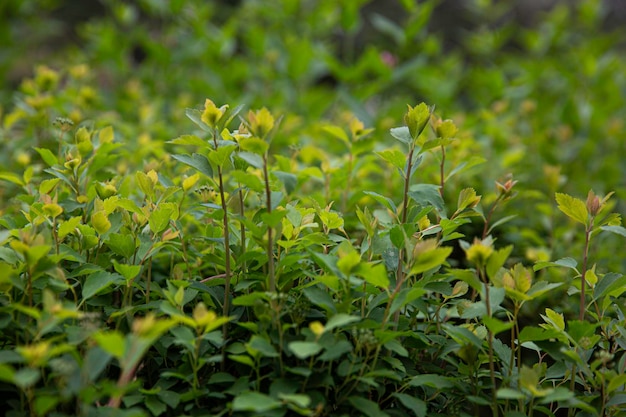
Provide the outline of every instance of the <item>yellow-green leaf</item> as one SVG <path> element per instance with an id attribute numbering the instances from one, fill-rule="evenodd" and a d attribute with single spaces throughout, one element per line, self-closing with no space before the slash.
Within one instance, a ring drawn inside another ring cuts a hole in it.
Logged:
<path id="1" fill-rule="evenodd" d="M 572 219 L 582 224 L 587 225 L 588 219 L 588 211 L 585 202 L 579 199 L 570 196 L 566 194 L 556 193 L 555 196 L 559 209 L 565 214 Z"/>
<path id="2" fill-rule="evenodd" d="M 108 126 L 100 130 L 99 134 L 99 138 L 100 144 L 108 143 L 112 143 L 114 139 L 114 132 L 112 126 Z"/>
<path id="3" fill-rule="evenodd" d="M 98 211 L 92 215 L 91 224 L 96 231 L 100 234 L 104 234 L 109 230 L 111 226 L 111 222 L 109 221 L 107 216 L 104 211 Z"/>
<path id="4" fill-rule="evenodd" d="M 542 317 L 545 321 L 553 326 L 557 329 L 561 331 L 565 330 L 565 324 L 563 314 L 558 313 L 551 309 L 546 308 L 546 315 L 542 315 Z"/>

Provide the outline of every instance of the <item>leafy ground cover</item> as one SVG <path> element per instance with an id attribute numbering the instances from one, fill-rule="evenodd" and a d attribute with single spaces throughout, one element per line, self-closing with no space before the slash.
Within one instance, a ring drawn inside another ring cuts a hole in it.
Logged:
<path id="1" fill-rule="evenodd" d="M 601 2 L 586 2 L 545 12 L 531 28 L 501 21 L 507 10 L 480 1 L 470 10 L 488 24 L 464 36 L 465 48 L 449 49 L 428 23 L 437 2 L 399 2 L 406 17 L 399 23 L 360 6 L 338 7 L 335 2 L 244 2 L 224 13 L 209 2 L 149 2 L 139 5 L 106 3 L 110 16 L 80 25 L 84 49 L 63 49 L 63 64 L 51 57 L 20 82 L 1 114 L 0 231 L 0 390 L 6 416 L 121 415 L 414 416 L 620 416 L 626 408 L 626 348 L 623 203 L 623 101 L 625 61 L 619 51 L 619 32 L 597 32 L 604 16 Z M 379 33 L 367 46 L 360 46 L 363 26 Z M 293 16 L 298 16 L 298 36 L 294 33 Z"/>

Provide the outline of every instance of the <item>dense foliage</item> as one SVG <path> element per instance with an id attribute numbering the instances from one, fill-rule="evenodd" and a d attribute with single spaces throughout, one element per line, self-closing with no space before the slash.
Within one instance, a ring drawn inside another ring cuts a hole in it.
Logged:
<path id="1" fill-rule="evenodd" d="M 0 404 L 7 416 L 303 415 L 308 416 L 620 416 L 626 411 L 626 285 L 622 213 L 625 190 L 623 94 L 626 89 L 626 64 L 616 31 L 598 31 L 604 18 L 602 2 L 586 1 L 571 7 L 560 6 L 537 16 L 535 25 L 519 27 L 500 2 L 468 1 L 469 12 L 479 23 L 453 45 L 432 23 L 438 1 L 397 1 L 401 19 L 376 12 L 366 0 L 339 7 L 337 1 L 246 1 L 231 8 L 201 1 L 104 2 L 105 15 L 74 26 L 82 45 L 62 48 L 1 96 L 6 104 L 0 114 Z M 11 63 L 21 60 L 10 31 L 25 22 L 38 23 L 34 2 L 6 1 L 13 20 L 0 33 Z"/>

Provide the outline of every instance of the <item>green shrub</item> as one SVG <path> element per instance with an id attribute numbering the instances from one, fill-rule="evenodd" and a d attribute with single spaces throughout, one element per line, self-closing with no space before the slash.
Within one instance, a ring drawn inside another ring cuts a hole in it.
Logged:
<path id="1" fill-rule="evenodd" d="M 464 49 L 447 49 L 428 24 L 436 2 L 401 2 L 407 16 L 399 23 L 359 8 L 340 8 L 333 2 L 243 2 L 239 8 L 218 9 L 210 2 L 108 4 L 111 19 L 93 19 L 76 28 L 85 41 L 84 51 L 66 53 L 67 65 L 36 65 L 32 78 L 24 78 L 0 120 L 0 389 L 6 415 L 316 415 L 320 416 L 467 415 L 623 415 L 626 376 L 623 257 L 623 163 L 622 99 L 624 62 L 610 34 L 596 34 L 600 18 L 597 1 L 553 10 L 534 28 L 519 29 L 514 23 L 470 33 Z M 485 22 L 499 22 L 506 9 L 486 7 L 473 9 Z M 382 35 L 361 48 L 359 29 L 369 25 Z M 408 106 L 418 96 L 438 105 Z M 141 63 L 131 61 L 136 48 L 145 54 Z M 336 26 L 343 43 L 333 42 Z"/>

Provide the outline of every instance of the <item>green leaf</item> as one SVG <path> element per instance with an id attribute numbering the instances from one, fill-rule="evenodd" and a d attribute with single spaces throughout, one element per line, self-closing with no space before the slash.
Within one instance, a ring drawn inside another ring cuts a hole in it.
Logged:
<path id="1" fill-rule="evenodd" d="M 470 169 L 475 166 L 479 165 L 487 161 L 485 158 L 477 156 L 473 156 L 469 158 L 469 160 L 461 163 L 452 170 L 446 177 L 446 181 L 455 175 L 466 171 Z"/>
<path id="2" fill-rule="evenodd" d="M 269 213 L 265 212 L 261 214 L 261 219 L 263 223 L 272 228 L 276 227 L 280 224 L 282 220 L 287 214 L 287 210 L 275 210 Z"/>
<path id="3" fill-rule="evenodd" d="M 35 411 L 37 415 L 47 415 L 49 411 L 56 407 L 61 399 L 60 397 L 47 395 L 37 395 L 35 399 L 34 406 Z"/>
<path id="4" fill-rule="evenodd" d="M 166 390 L 162 390 L 157 393 L 157 395 L 160 400 L 172 408 L 176 408 L 180 402 L 181 398 L 180 394 L 174 391 Z"/>
<path id="5" fill-rule="evenodd" d="M 144 402 L 146 407 L 154 416 L 158 416 L 166 412 L 167 406 L 160 401 L 157 397 L 153 396 L 146 396 Z"/>
<path id="6" fill-rule="evenodd" d="M 414 264 L 411 268 L 410 275 L 416 275 L 427 271 L 445 263 L 448 257 L 452 253 L 453 247 L 438 247 L 418 254 Z"/>
<path id="7" fill-rule="evenodd" d="M 336 313 L 336 307 L 334 301 L 327 291 L 325 291 L 317 287 L 308 287 L 303 290 L 304 295 L 308 298 L 310 302 L 317 306 L 322 308 L 329 312 Z"/>
<path id="8" fill-rule="evenodd" d="M 120 360 L 124 357 L 126 349 L 126 342 L 123 335 L 119 331 L 115 330 L 109 331 L 100 331 L 91 335 L 96 342 L 100 348 L 112 356 Z"/>
<path id="9" fill-rule="evenodd" d="M 472 188 L 464 188 L 459 194 L 457 205 L 457 211 L 460 212 L 466 209 L 466 208 L 475 206 L 480 200 L 480 197 L 476 193 L 476 191 Z"/>
<path id="10" fill-rule="evenodd" d="M 338 126 L 332 125 L 326 125 L 322 127 L 322 130 L 334 137 L 340 140 L 346 144 L 350 144 L 350 140 L 345 130 L 342 128 Z"/>
<path id="11" fill-rule="evenodd" d="M 276 357 L 280 356 L 280 355 L 272 344 L 266 339 L 258 335 L 254 335 L 248 343 L 248 347 L 249 347 L 261 353 L 265 357 Z"/>
<path id="12" fill-rule="evenodd" d="M 486 327 L 495 335 L 512 328 L 515 323 L 511 321 L 507 322 L 504 322 L 494 317 L 485 316 L 482 319 Z"/>
<path id="13" fill-rule="evenodd" d="M 293 174 L 288 172 L 278 171 L 273 171 L 271 174 L 280 180 L 284 186 L 287 194 L 291 194 L 295 189 L 297 185 L 297 176 Z"/>
<path id="14" fill-rule="evenodd" d="M 148 175 L 144 172 L 138 171 L 135 176 L 137 184 L 143 193 L 149 198 L 153 200 L 155 195 L 154 192 L 154 185 L 152 181 Z M 175 155 L 171 156 L 175 158 Z"/>
<path id="15" fill-rule="evenodd" d="M 141 265 L 133 265 L 119 264 L 117 261 L 113 260 L 114 268 L 120 274 L 128 281 L 132 280 L 138 276 L 141 271 L 142 267 Z"/>
<path id="16" fill-rule="evenodd" d="M 552 325 L 556 330 L 564 331 L 565 325 L 563 314 L 555 312 L 555 311 L 549 308 L 545 309 L 546 314 L 541 316 L 547 323 Z"/>
<path id="17" fill-rule="evenodd" d="M 107 126 L 99 131 L 99 140 L 100 144 L 111 143 L 113 142 L 114 138 L 114 131 L 112 126 Z"/>
<path id="18" fill-rule="evenodd" d="M 34 149 L 38 152 L 46 164 L 52 167 L 59 164 L 59 162 L 56 156 L 48 149 L 35 147 Z"/>
<path id="19" fill-rule="evenodd" d="M 9 383 L 13 383 L 13 382 L 15 375 L 15 370 L 9 365 L 2 363 L 0 363 L 0 381 L 8 382 Z"/>
<path id="20" fill-rule="evenodd" d="M 570 196 L 566 194 L 556 193 L 555 196 L 559 209 L 565 214 L 572 219 L 584 225 L 587 225 L 589 213 L 588 213 L 585 202 L 579 199 Z"/>
<path id="21" fill-rule="evenodd" d="M 22 177 L 10 172 L 0 172 L 0 180 L 5 180 L 15 184 L 21 186 L 25 185 Z"/>
<path id="22" fill-rule="evenodd" d="M 134 255 L 138 243 L 133 235 L 127 234 L 111 233 L 108 237 L 105 243 L 114 253 L 123 257 L 129 259 Z"/>
<path id="23" fill-rule="evenodd" d="M 411 187 L 411 191 L 408 192 L 409 197 L 422 207 L 433 206 L 442 216 L 445 215 L 445 204 L 439 192 L 439 186 L 431 184 L 418 184 Z"/>
<path id="24" fill-rule="evenodd" d="M 509 388 L 500 388 L 497 392 L 497 398 L 500 399 L 509 399 L 511 400 L 524 399 L 527 397 L 526 396 L 523 392 L 519 391 Z"/>
<path id="25" fill-rule="evenodd" d="M 621 374 L 616 376 L 612 378 L 611 379 L 607 387 L 608 394 L 609 393 L 610 393 L 626 385 L 626 376 L 625 374 Z"/>
<path id="26" fill-rule="evenodd" d="M 553 262 L 549 262 L 545 261 L 537 262 L 533 267 L 534 271 L 538 271 L 547 267 L 564 267 L 575 270 L 578 262 L 574 259 L 569 257 L 566 257 Z"/>
<path id="27" fill-rule="evenodd" d="M 242 393 L 235 397 L 232 403 L 232 407 L 233 411 L 245 411 L 257 413 L 264 413 L 282 406 L 281 402 L 265 394 L 248 391 Z"/>
<path id="28" fill-rule="evenodd" d="M 181 135 L 181 136 L 170 141 L 167 143 L 178 145 L 190 145 L 201 146 L 203 147 L 208 145 L 208 142 L 195 135 Z"/>
<path id="29" fill-rule="evenodd" d="M 616 297 L 622 294 L 626 289 L 626 276 L 616 273 L 607 273 L 601 278 L 594 288 L 593 299 L 594 301 L 604 297 L 608 295 L 612 295 Z M 620 294 L 612 294 L 615 290 Z"/>
<path id="30" fill-rule="evenodd" d="M 116 284 L 120 284 L 126 282 L 121 275 L 104 271 L 99 271 L 88 276 L 83 285 L 82 295 L 84 300 L 90 298 L 103 291 L 109 287 Z"/>
<path id="31" fill-rule="evenodd" d="M 263 169 L 264 163 L 263 158 L 259 155 L 254 153 L 248 152 L 238 152 L 237 156 L 252 166 L 258 169 Z"/>
<path id="32" fill-rule="evenodd" d="M 22 389 L 26 389 L 33 386 L 40 378 L 41 374 L 41 370 L 34 368 L 22 368 L 15 372 L 12 382 L 17 386 Z"/>
<path id="33" fill-rule="evenodd" d="M 278 398 L 283 401 L 293 404 L 297 407 L 303 409 L 309 407 L 311 403 L 311 399 L 308 395 L 300 394 L 288 394 L 280 392 L 278 394 Z"/>
<path id="34" fill-rule="evenodd" d="M 61 180 L 59 178 L 55 178 L 53 179 L 49 179 L 42 181 L 39 187 L 39 192 L 42 196 L 43 195 L 50 193 L 54 188 Z"/>
<path id="35" fill-rule="evenodd" d="M 408 106 L 408 110 L 404 118 L 405 123 L 409 130 L 411 136 L 414 140 L 418 138 L 425 128 L 431 116 L 431 110 L 425 103 L 421 103 L 414 107 Z"/>
<path id="36" fill-rule="evenodd" d="M 177 154 L 171 155 L 172 158 L 178 161 L 195 169 L 208 177 L 213 178 L 213 170 L 206 156 L 196 153 L 191 154 L 193 155 L 187 155 Z"/>
<path id="37" fill-rule="evenodd" d="M 299 341 L 289 342 L 288 347 L 291 352 L 300 359 L 305 359 L 318 354 L 323 348 L 323 346 L 316 342 Z"/>
<path id="38" fill-rule="evenodd" d="M 390 340 L 382 345 L 386 348 L 400 356 L 404 357 L 408 357 L 409 353 L 407 349 L 397 340 Z"/>
<path id="39" fill-rule="evenodd" d="M 237 170 L 230 173 L 230 176 L 238 183 L 248 188 L 253 191 L 257 192 L 261 192 L 265 189 L 263 183 L 260 178 L 256 175 L 249 173 Z"/>
<path id="40" fill-rule="evenodd" d="M 416 387 L 422 386 L 426 386 L 440 390 L 453 387 L 454 383 L 449 379 L 445 377 L 435 374 L 422 374 L 416 376 L 412 378 L 408 381 L 408 385 Z"/>
<path id="41" fill-rule="evenodd" d="M 411 396 L 407 394 L 399 393 L 393 393 L 392 396 L 396 397 L 404 407 L 413 412 L 416 417 L 426 417 L 427 410 L 427 406 L 425 402 L 420 399 Z"/>
<path id="42" fill-rule="evenodd" d="M 142 214 L 143 216 L 143 212 L 135 202 L 127 198 L 122 198 L 117 201 L 117 206 L 122 208 L 133 213 Z"/>
<path id="43" fill-rule="evenodd" d="M 406 157 L 404 153 L 400 150 L 396 148 L 392 148 L 374 153 L 378 155 L 384 160 L 402 172 L 404 170 L 406 163 Z"/>
<path id="44" fill-rule="evenodd" d="M 258 155 L 265 155 L 269 148 L 268 142 L 257 137 L 252 136 L 252 137 L 243 138 L 239 140 L 239 145 L 242 151 L 252 153 Z"/>
<path id="45" fill-rule="evenodd" d="M 400 127 L 390 129 L 390 133 L 393 137 L 401 142 L 407 144 L 411 144 L 412 140 L 411 134 L 408 127 L 404 126 Z"/>
<path id="46" fill-rule="evenodd" d="M 222 146 L 215 150 L 211 150 L 208 156 L 208 158 L 211 162 L 217 166 L 222 168 L 226 166 L 227 162 L 229 162 L 231 154 L 235 151 L 236 147 L 235 145 L 231 145 L 227 146 Z"/>
<path id="47" fill-rule="evenodd" d="M 269 297 L 266 293 L 260 292 L 253 292 L 253 293 L 241 295 L 233 299 L 233 305 L 244 306 L 252 306 L 256 304 L 261 300 L 267 301 Z"/>
<path id="48" fill-rule="evenodd" d="M 348 400 L 352 406 L 365 416 L 370 417 L 387 417 L 390 415 L 380 410 L 379 404 L 362 397 L 352 396 L 348 398 Z"/>
<path id="49" fill-rule="evenodd" d="M 361 318 L 357 316 L 353 316 L 346 314 L 340 313 L 335 315 L 329 319 L 325 326 L 325 332 L 332 330 L 336 328 L 342 327 L 347 325 L 361 320 Z"/>
<path id="50" fill-rule="evenodd" d="M 187 117 L 191 120 L 199 127 L 203 130 L 207 132 L 211 132 L 212 130 L 208 125 L 201 120 L 202 116 L 202 111 L 201 111 L 197 109 L 187 108 L 185 113 Z"/>
<path id="51" fill-rule="evenodd" d="M 503 266 L 513 249 L 513 244 L 495 251 L 489 256 L 486 267 L 487 274 L 490 279 L 494 279 L 497 273 Z"/>
<path id="52" fill-rule="evenodd" d="M 602 226 L 600 229 L 604 231 L 607 231 L 626 237 L 626 228 L 625 228 L 621 226 Z"/>
<path id="53" fill-rule="evenodd" d="M 387 271 L 383 263 L 376 264 L 372 263 L 360 263 L 355 273 L 365 279 L 367 283 L 383 289 L 388 289 L 390 282 Z"/>
<path id="54" fill-rule="evenodd" d="M 172 206 L 165 203 L 160 205 L 150 214 L 149 221 L 149 226 L 153 233 L 157 234 L 161 232 L 167 228 L 170 222 L 170 220 L 174 220 L 175 210 L 176 209 Z"/>
<path id="55" fill-rule="evenodd" d="M 375 199 L 375 200 L 383 205 L 395 214 L 397 212 L 397 208 L 393 201 L 387 197 L 381 195 L 375 192 L 371 191 L 363 191 L 363 193 Z"/>
<path id="56" fill-rule="evenodd" d="M 534 326 L 525 326 L 521 331 L 519 337 L 519 342 L 521 343 L 547 340 L 559 337 L 561 333 L 553 328 L 546 329 Z"/>
<path id="57" fill-rule="evenodd" d="M 69 234 L 73 233 L 78 225 L 80 224 L 82 219 L 80 216 L 76 216 L 69 219 L 65 221 L 59 225 L 58 234 L 59 239 L 61 240 Z"/>

